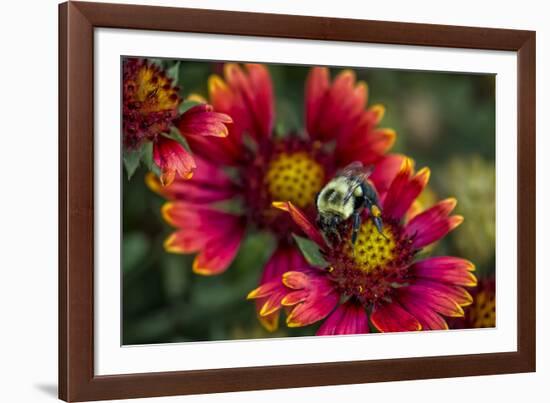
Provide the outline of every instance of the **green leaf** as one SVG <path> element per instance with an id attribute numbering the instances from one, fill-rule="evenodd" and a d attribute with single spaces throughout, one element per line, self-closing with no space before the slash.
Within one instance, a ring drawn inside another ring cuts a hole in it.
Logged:
<path id="1" fill-rule="evenodd" d="M 179 80 L 180 65 L 180 61 L 178 61 L 170 67 L 166 71 L 167 76 L 173 79 L 173 82 L 176 86 Z"/>
<path id="2" fill-rule="evenodd" d="M 151 170 L 153 163 L 154 165 L 153 158 L 153 143 L 151 142 L 147 142 L 143 147 L 142 160 L 145 164 L 148 169 Z"/>
<path id="3" fill-rule="evenodd" d="M 125 166 L 127 173 L 128 180 L 130 180 L 139 166 L 140 162 L 143 152 L 144 146 L 136 150 L 124 150 L 123 155 L 124 166 Z"/>
<path id="4" fill-rule="evenodd" d="M 162 69 L 163 67 L 164 69 L 163 63 L 164 65 L 164 60 L 159 58 L 148 58 L 148 60 L 150 63 L 155 65 Z"/>
<path id="5" fill-rule="evenodd" d="M 146 166 L 148 170 L 154 173 L 155 175 L 160 176 L 161 172 L 159 167 L 154 163 L 153 156 L 153 143 L 151 142 L 147 142 L 142 148 L 142 158 L 141 158 L 143 162 Z"/>
<path id="6" fill-rule="evenodd" d="M 180 144 L 190 153 L 191 153 L 191 151 L 190 147 L 185 138 L 184 138 L 176 127 L 172 127 L 170 133 L 162 133 L 162 135 L 173 140 L 178 142 Z"/>
<path id="7" fill-rule="evenodd" d="M 321 253 L 317 244 L 310 240 L 293 234 L 294 239 L 295 239 L 298 246 L 308 263 L 315 267 L 324 268 L 328 267 L 329 263 L 325 260 Z"/>

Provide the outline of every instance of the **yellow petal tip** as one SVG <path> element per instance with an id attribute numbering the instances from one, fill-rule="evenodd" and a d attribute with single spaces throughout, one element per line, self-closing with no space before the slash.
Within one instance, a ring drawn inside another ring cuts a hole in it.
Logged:
<path id="1" fill-rule="evenodd" d="M 207 102 L 205 98 L 201 95 L 196 93 L 192 93 L 185 99 L 188 101 L 201 103 L 205 103 Z"/>
<path id="2" fill-rule="evenodd" d="M 166 222 L 171 225 L 175 225 L 171 217 L 170 216 L 170 210 L 174 207 L 174 203 L 172 202 L 166 202 L 161 208 L 161 215 Z"/>
<path id="3" fill-rule="evenodd" d="M 417 177 L 421 178 L 422 181 L 424 185 L 428 183 L 431 175 L 431 170 L 427 167 L 425 167 L 418 171 L 417 176 Z"/>
<path id="4" fill-rule="evenodd" d="M 197 256 L 193 262 L 192 269 L 192 271 L 196 274 L 206 276 L 211 276 L 217 273 L 214 271 L 208 268 L 200 267 L 198 263 L 198 258 Z"/>
<path id="5" fill-rule="evenodd" d="M 410 175 L 414 166 L 414 161 L 409 157 L 404 157 L 404 158 L 401 164 L 400 171 L 403 173 L 407 173 Z"/>
<path id="6" fill-rule="evenodd" d="M 156 193 L 160 193 L 161 191 L 161 187 L 159 182 L 155 174 L 151 172 L 148 172 L 145 176 L 145 183 L 147 187 L 151 190 Z"/>
<path id="7" fill-rule="evenodd" d="M 261 325 L 269 332 L 273 332 L 277 330 L 278 329 L 279 315 L 280 314 L 275 314 L 277 315 L 273 315 L 273 317 L 262 317 L 258 316 L 258 320 L 259 320 Z"/>
<path id="8" fill-rule="evenodd" d="M 257 288 L 249 292 L 246 297 L 247 300 L 254 299 L 256 298 L 259 292 L 260 287 L 257 287 Z"/>
<path id="9" fill-rule="evenodd" d="M 457 203 L 457 199 L 454 197 L 450 197 L 446 199 L 445 198 L 444 203 L 445 203 L 449 205 L 449 209 L 452 211 L 456 207 Z"/>
<path id="10" fill-rule="evenodd" d="M 225 90 L 228 88 L 227 85 L 220 76 L 216 75 L 211 75 L 208 80 L 208 90 L 210 94 L 214 93 L 217 90 Z"/>
<path id="11" fill-rule="evenodd" d="M 464 219 L 465 218 L 461 215 L 456 215 L 452 217 L 451 216 L 451 221 L 450 226 L 451 224 L 451 229 L 453 229 L 457 227 L 463 223 Z"/>
<path id="12" fill-rule="evenodd" d="M 280 308 L 279 306 L 270 304 L 269 301 L 266 301 L 266 303 L 264 303 L 259 312 L 259 314 L 261 317 L 265 317 L 270 315 L 274 313 Z"/>
<path id="13" fill-rule="evenodd" d="M 276 208 L 281 210 L 288 211 L 288 207 L 290 202 L 278 201 L 273 201 L 272 204 L 272 206 Z"/>
<path id="14" fill-rule="evenodd" d="M 375 104 L 369 109 L 375 114 L 377 122 L 377 123 L 381 121 L 385 115 L 386 109 L 384 105 L 380 104 Z"/>

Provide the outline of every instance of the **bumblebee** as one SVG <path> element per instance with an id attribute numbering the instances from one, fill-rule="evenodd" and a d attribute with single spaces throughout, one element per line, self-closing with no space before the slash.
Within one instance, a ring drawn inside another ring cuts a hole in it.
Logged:
<path id="1" fill-rule="evenodd" d="M 385 237 L 382 230 L 382 224 L 381 211 L 376 192 L 367 180 L 372 172 L 372 167 L 366 167 L 360 162 L 356 161 L 350 164 L 337 173 L 335 177 L 327 183 L 317 196 L 316 203 L 318 213 L 317 224 L 324 236 L 328 240 L 335 238 L 340 242 L 341 238 L 339 230 L 342 223 L 351 218 L 352 222 L 352 245 L 355 245 L 361 224 L 361 214 L 364 209 L 368 210 L 373 223 L 380 234 Z"/>

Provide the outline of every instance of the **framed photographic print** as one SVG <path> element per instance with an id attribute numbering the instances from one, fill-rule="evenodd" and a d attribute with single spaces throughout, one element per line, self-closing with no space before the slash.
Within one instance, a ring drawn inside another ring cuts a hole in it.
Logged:
<path id="1" fill-rule="evenodd" d="M 535 371 L 535 32 L 525 31 L 142 6 L 68 2 L 60 5 L 59 397 L 66 402 L 524 372 Z"/>

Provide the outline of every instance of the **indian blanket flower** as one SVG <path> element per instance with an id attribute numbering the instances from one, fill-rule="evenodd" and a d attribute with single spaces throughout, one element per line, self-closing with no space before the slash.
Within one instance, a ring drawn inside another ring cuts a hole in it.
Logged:
<path id="1" fill-rule="evenodd" d="M 162 188 L 153 176 L 148 177 L 149 186 L 170 200 L 162 209 L 163 216 L 176 230 L 165 242 L 165 250 L 176 253 L 197 253 L 193 266 L 195 273 L 210 275 L 222 273 L 231 265 L 248 228 L 269 232 L 275 237 L 277 245 L 261 276 L 260 284 L 267 283 L 292 268 L 305 265 L 293 242 L 291 234 L 301 230 L 289 216 L 272 206 L 273 201 L 288 200 L 303 209 L 311 218 L 315 214 L 314 201 L 317 194 L 336 171 L 354 160 L 375 166 L 374 176 L 380 175 L 386 168 L 399 167 L 400 157 L 384 155 L 394 142 L 395 134 L 392 130 L 377 128 L 385 109 L 378 104 L 367 108 L 367 85 L 363 82 L 357 82 L 353 70 L 342 70 L 331 82 L 329 69 L 320 67 L 311 68 L 305 84 L 305 129 L 276 136 L 273 132 L 275 118 L 273 89 L 268 67 L 258 64 L 239 65 L 230 63 L 223 66 L 223 77 L 216 75 L 211 76 L 208 84 L 210 101 L 216 111 L 230 115 L 233 121 L 227 138 L 208 139 L 203 136 L 191 134 L 186 137 L 197 158 L 196 175 L 189 181 L 176 180 L 171 186 Z M 266 328 L 273 330 L 277 327 L 279 315 L 277 300 L 260 301 L 257 306 L 259 318 Z M 242 207 L 240 215 L 220 208 L 220 204 L 230 199 L 240 201 Z"/>
<path id="2" fill-rule="evenodd" d="M 454 329 L 477 328 L 492 328 L 496 327 L 496 285 L 494 277 L 489 277 L 480 280 L 475 288 L 471 291 L 473 303 L 465 309 L 465 314 L 463 318 L 456 318 L 449 323 L 450 328 Z"/>
<path id="3" fill-rule="evenodd" d="M 355 246 L 351 245 L 351 227 L 347 222 L 340 227 L 342 240 L 332 239 L 328 242 L 302 211 L 291 202 L 275 202 L 276 206 L 288 213 L 319 250 L 323 263 L 318 267 L 302 267 L 295 265 L 293 269 L 253 290 L 249 295 L 249 299 L 259 299 L 272 305 L 280 300 L 279 307 L 288 309 L 286 322 L 289 327 L 301 327 L 322 321 L 317 335 L 369 333 L 369 321 L 378 331 L 387 332 L 448 329 L 445 317 L 463 317 L 464 307 L 472 303 L 472 298 L 465 288 L 475 286 L 477 281 L 473 274 L 474 264 L 458 257 L 447 256 L 427 257 L 420 255 L 425 247 L 442 238 L 464 220 L 461 216 L 450 215 L 457 202 L 451 198 L 442 201 L 406 220 L 406 213 L 427 184 L 430 172 L 426 167 L 415 173 L 411 161 L 406 158 L 398 172 L 384 171 L 385 175 L 371 176 L 371 181 L 379 195 L 383 221 L 382 234 L 378 232 L 366 209 Z"/>
<path id="4" fill-rule="evenodd" d="M 124 60 L 123 69 L 123 142 L 125 150 L 132 152 L 138 152 L 146 142 L 153 142 L 153 148 L 152 159 L 160 171 L 160 182 L 166 185 L 172 183 L 177 174 L 180 178 L 187 179 L 191 177 L 196 167 L 193 157 L 178 140 L 168 136 L 172 128 L 177 126 L 182 136 L 192 135 L 202 137 L 208 136 L 225 137 L 229 134 L 226 125 L 231 123 L 231 118 L 227 115 L 215 112 L 212 106 L 207 104 L 198 104 L 180 114 L 180 108 L 182 101 L 179 88 L 173 85 L 172 79 L 158 66 L 143 59 L 129 58 Z"/>

